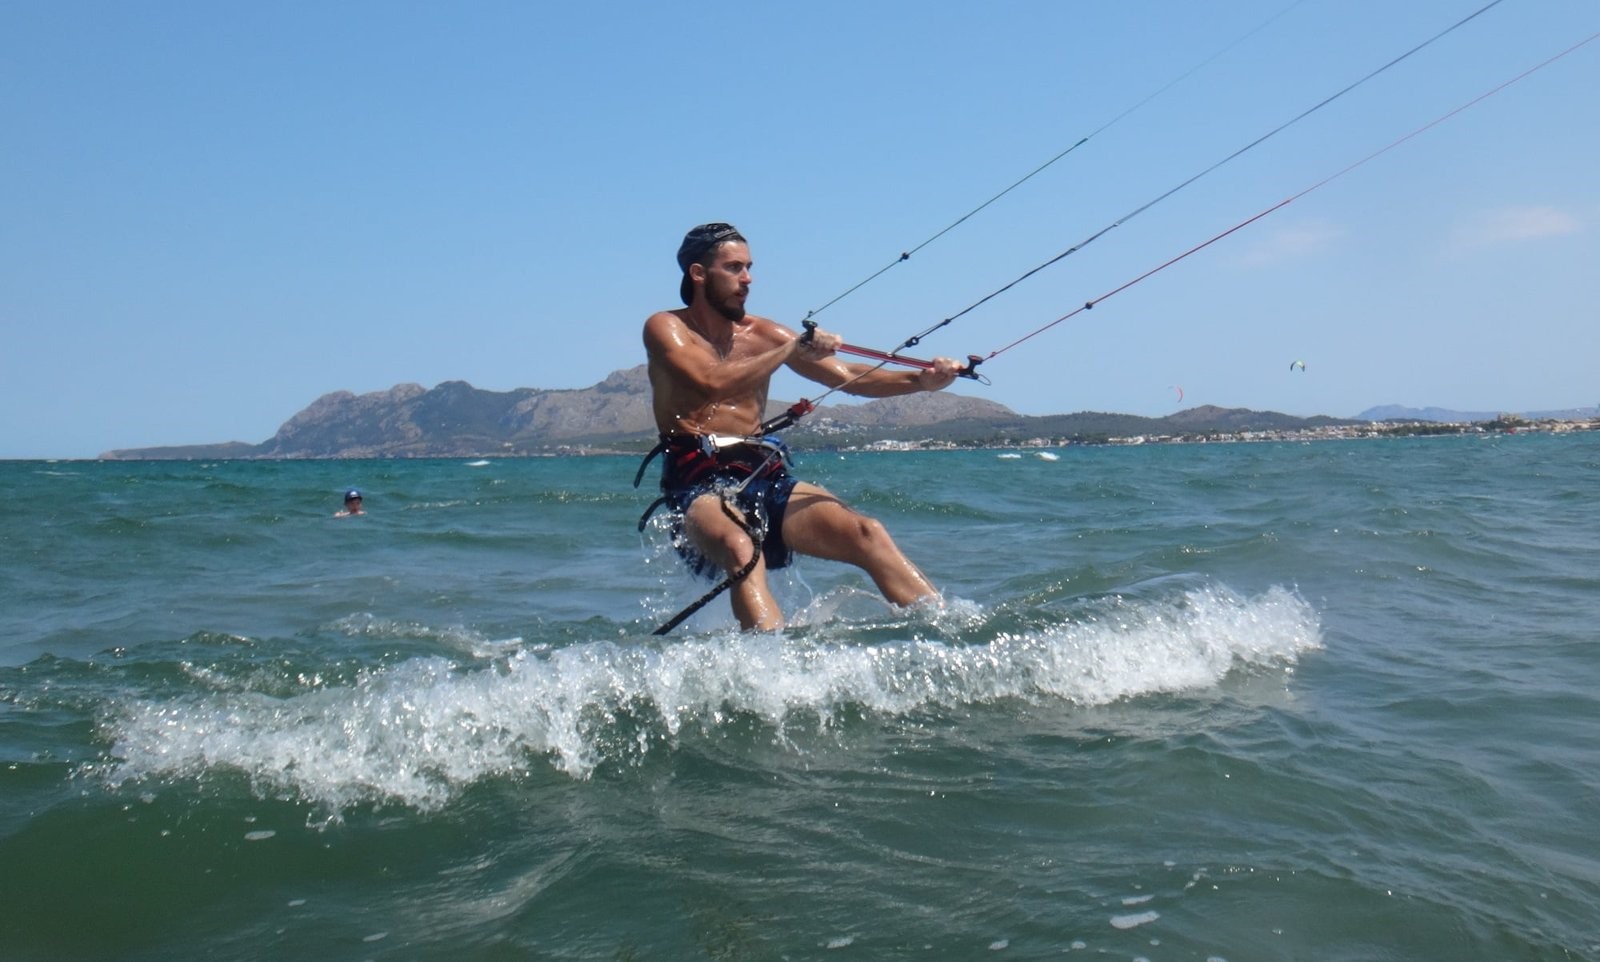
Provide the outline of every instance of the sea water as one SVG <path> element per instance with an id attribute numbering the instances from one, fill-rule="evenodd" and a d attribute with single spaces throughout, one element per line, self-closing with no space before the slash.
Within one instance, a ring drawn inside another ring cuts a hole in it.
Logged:
<path id="1" fill-rule="evenodd" d="M 722 597 L 664 638 L 650 632 L 710 587 L 684 572 L 661 525 L 635 526 L 655 492 L 630 487 L 636 461 L 624 457 L 389 461 L 0 463 L 0 959 L 794 959 L 1461 960 L 1600 959 L 1600 511 L 1600 434 L 1057 449 L 1057 461 L 990 451 L 802 455 L 797 470 L 879 519 L 944 592 L 944 605 L 892 610 L 856 570 L 806 558 L 773 579 L 791 623 L 783 632 L 739 634 Z M 333 518 L 347 487 L 364 491 L 366 516 Z"/>

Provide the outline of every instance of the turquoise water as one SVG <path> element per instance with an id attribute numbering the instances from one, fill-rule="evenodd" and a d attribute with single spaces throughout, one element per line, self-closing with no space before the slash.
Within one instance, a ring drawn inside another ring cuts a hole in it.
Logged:
<path id="1" fill-rule="evenodd" d="M 947 594 L 944 610 L 891 612 L 853 570 L 807 560 L 776 584 L 795 625 L 780 634 L 737 634 L 721 599 L 664 639 L 650 631 L 706 589 L 683 574 L 661 531 L 633 527 L 653 493 L 632 490 L 633 459 L 168 463 L 0 462 L 0 959 L 1112 959 L 1145 960 L 1600 959 L 1600 581 L 1595 572 L 1600 435 L 1061 449 L 1058 462 L 986 452 L 803 455 L 799 469 L 881 519 Z M 348 486 L 366 492 L 367 517 L 332 519 Z"/>

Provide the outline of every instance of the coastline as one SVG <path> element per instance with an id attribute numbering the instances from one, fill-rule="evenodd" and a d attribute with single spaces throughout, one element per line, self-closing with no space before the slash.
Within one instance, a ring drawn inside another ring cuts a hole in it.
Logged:
<path id="1" fill-rule="evenodd" d="M 1041 437 L 1018 441 L 964 444 L 955 442 L 882 440 L 868 444 L 839 447 L 838 450 L 949 450 L 972 449 L 1021 450 L 1087 445 L 1117 445 L 1297 442 L 1451 436 L 1491 436 L 1529 434 L 1564 434 L 1600 431 L 1600 418 L 1578 419 L 1525 419 L 1508 416 L 1487 422 L 1371 422 L 1364 424 L 1323 425 L 1307 428 L 1249 430 L 1115 436 L 1092 440 Z"/>
<path id="2" fill-rule="evenodd" d="M 1331 424 L 1299 428 L 1196 431 L 1092 436 L 1038 436 L 1018 439 L 997 436 L 958 440 L 932 439 L 887 439 L 823 443 L 817 434 L 789 438 L 790 447 L 797 451 L 876 452 L 889 451 L 992 450 L 1030 450 L 1085 446 L 1135 446 L 1149 444 L 1218 444 L 1339 441 L 1422 437 L 1477 436 L 1481 437 L 1544 434 L 1560 435 L 1600 431 L 1600 418 L 1527 419 L 1509 415 L 1490 421 L 1466 422 L 1395 421 Z M 110 461 L 171 461 L 204 462 L 233 460 L 278 461 L 515 459 L 608 456 L 641 456 L 649 449 L 650 439 L 641 438 L 617 444 L 562 444 L 527 450 L 485 450 L 465 448 L 449 451 L 380 454 L 369 450 L 323 455 L 276 455 L 178 454 L 150 457 L 115 456 L 0 459 L 8 461 L 55 463 Z"/>

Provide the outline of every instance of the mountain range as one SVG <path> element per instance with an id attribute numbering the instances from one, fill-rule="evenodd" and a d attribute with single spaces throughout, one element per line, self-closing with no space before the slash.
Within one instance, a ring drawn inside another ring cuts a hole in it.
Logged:
<path id="1" fill-rule="evenodd" d="M 1491 421 L 1504 416 L 1506 412 L 1472 412 L 1433 407 L 1419 408 L 1390 404 L 1369 408 L 1356 416 L 1359 421 L 1414 421 L 1444 423 L 1467 423 Z M 1592 408 L 1576 408 L 1556 410 L 1516 412 L 1518 417 L 1533 420 L 1553 419 L 1558 420 L 1590 418 L 1600 416 L 1600 406 Z"/>
<path id="2" fill-rule="evenodd" d="M 323 396 L 289 419 L 268 440 L 114 450 L 101 455 L 105 459 L 439 457 L 580 453 L 587 451 L 644 451 L 656 440 L 645 365 L 615 372 L 591 387 L 580 389 L 520 388 L 506 392 L 479 389 L 464 381 L 446 381 L 430 389 L 411 382 L 364 395 L 340 390 Z M 1375 408 L 1358 419 L 1300 418 L 1278 413 L 1202 406 L 1159 418 L 1096 412 L 1041 416 L 1022 415 L 994 401 L 941 392 L 881 399 L 858 404 L 821 405 L 785 435 L 794 447 L 839 447 L 881 440 L 927 440 L 963 444 L 1006 443 L 1038 438 L 1088 440 L 1137 435 L 1180 435 L 1301 429 L 1385 419 L 1373 413 L 1413 409 Z M 768 417 L 786 408 L 789 402 L 771 402 Z M 1412 413 L 1384 415 L 1426 420 Z"/>

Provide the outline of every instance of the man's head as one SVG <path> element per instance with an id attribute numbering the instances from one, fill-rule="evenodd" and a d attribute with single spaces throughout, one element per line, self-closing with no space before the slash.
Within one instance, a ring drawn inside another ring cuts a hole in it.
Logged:
<path id="1" fill-rule="evenodd" d="M 353 505 L 358 506 L 362 503 L 362 496 L 358 489 L 350 489 L 344 496 L 344 502 L 347 507 Z"/>
<path id="2" fill-rule="evenodd" d="M 745 239 L 734 226 L 724 223 L 707 223 L 693 228 L 686 235 L 677 253 L 677 260 L 683 275 L 680 285 L 680 297 L 686 306 L 692 302 L 693 285 L 689 276 L 690 265 L 697 263 L 704 265 L 712 254 L 724 243 L 732 241 L 747 243 Z"/>

